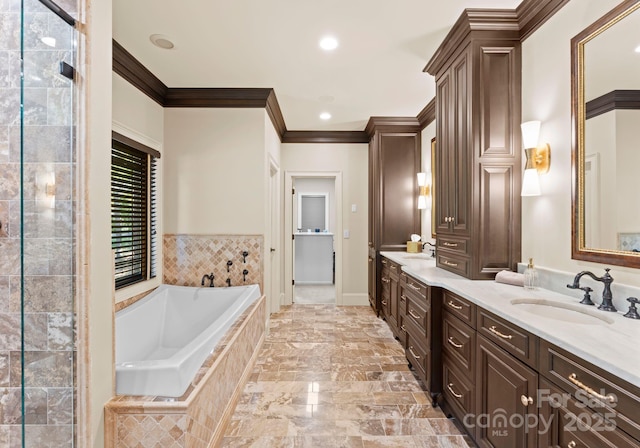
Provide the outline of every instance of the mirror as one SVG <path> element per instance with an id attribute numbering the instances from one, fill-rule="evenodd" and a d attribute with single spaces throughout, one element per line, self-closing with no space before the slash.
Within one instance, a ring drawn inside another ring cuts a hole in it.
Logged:
<path id="1" fill-rule="evenodd" d="M 298 227 L 299 231 L 326 232 L 329 226 L 328 221 L 329 216 L 328 209 L 328 195 L 325 193 L 302 193 L 298 195 Z"/>
<path id="2" fill-rule="evenodd" d="M 640 201 L 637 196 L 640 165 L 640 40 L 635 37 L 640 26 L 640 0 L 627 0 L 572 39 L 572 118 L 574 126 L 573 141 L 572 258 L 630 267 L 640 267 Z"/>

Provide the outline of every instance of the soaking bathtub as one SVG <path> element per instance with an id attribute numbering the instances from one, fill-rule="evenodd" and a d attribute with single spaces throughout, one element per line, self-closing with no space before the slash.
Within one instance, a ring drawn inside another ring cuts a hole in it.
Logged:
<path id="1" fill-rule="evenodd" d="M 116 394 L 121 395 L 138 395 L 172 397 L 179 397 L 183 395 L 200 367 L 238 317 L 261 296 L 259 285 L 252 285 L 221 288 L 203 288 L 162 285 L 147 296 L 130 306 L 116 313 L 115 333 L 116 345 Z"/>

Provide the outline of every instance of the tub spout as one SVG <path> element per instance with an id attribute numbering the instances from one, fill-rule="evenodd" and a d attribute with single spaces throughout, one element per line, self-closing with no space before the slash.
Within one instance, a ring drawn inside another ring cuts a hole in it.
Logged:
<path id="1" fill-rule="evenodd" d="M 231 284 L 231 279 L 229 278 L 226 279 L 227 286 L 229 286 L 230 288 Z"/>

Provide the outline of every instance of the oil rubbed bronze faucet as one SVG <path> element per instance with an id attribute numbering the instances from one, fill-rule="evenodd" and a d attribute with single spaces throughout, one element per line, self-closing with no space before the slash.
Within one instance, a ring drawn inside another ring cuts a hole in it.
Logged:
<path id="1" fill-rule="evenodd" d="M 203 275 L 201 282 L 201 286 L 204 286 L 205 284 L 205 280 L 208 279 L 209 279 L 210 283 L 209 282 L 209 287 L 214 287 L 214 274 L 212 273 L 208 274 Z"/>
<path id="2" fill-rule="evenodd" d="M 593 305 L 590 299 L 589 295 L 592 289 L 588 287 L 580 287 L 579 284 L 581 278 L 585 275 L 590 276 L 593 280 L 602 282 L 604 286 L 602 297 L 602 302 L 598 308 L 599 310 L 616 312 L 617 310 L 612 302 L 611 284 L 614 280 L 609 273 L 610 268 L 605 268 L 605 274 L 601 277 L 596 277 L 591 271 L 583 271 L 577 274 L 574 279 L 573 284 L 568 284 L 566 288 L 575 289 L 580 289 L 585 291 L 585 297 L 580 303 Z"/>

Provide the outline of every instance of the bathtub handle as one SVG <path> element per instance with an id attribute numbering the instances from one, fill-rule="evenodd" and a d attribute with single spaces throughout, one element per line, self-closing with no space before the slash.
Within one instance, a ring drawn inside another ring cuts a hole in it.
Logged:
<path id="1" fill-rule="evenodd" d="M 228 260 L 226 264 L 227 268 L 227 272 L 230 272 L 230 266 L 234 265 L 232 264 L 234 263 L 230 260 Z"/>
<path id="2" fill-rule="evenodd" d="M 250 272 L 246 269 L 244 269 L 242 273 L 243 275 L 243 282 L 246 282 L 246 277 L 249 273 Z"/>

